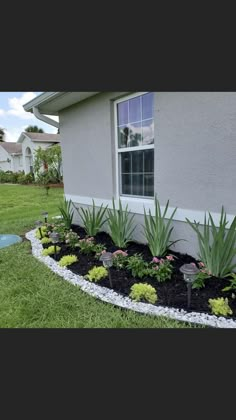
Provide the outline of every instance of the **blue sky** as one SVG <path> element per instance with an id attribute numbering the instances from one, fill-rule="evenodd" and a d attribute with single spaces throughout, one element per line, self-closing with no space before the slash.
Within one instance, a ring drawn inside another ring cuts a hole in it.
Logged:
<path id="1" fill-rule="evenodd" d="M 28 112 L 25 112 L 22 105 L 26 103 L 31 100 L 43 92 L 0 92 L 0 127 L 5 129 L 6 136 L 5 140 L 11 142 L 16 142 L 18 139 L 22 131 L 29 125 L 36 125 L 44 130 L 44 132 L 53 133 L 57 133 L 57 128 L 47 124 L 35 118 L 33 114 Z M 50 116 L 50 118 L 53 118 L 58 121 L 58 118 Z"/>

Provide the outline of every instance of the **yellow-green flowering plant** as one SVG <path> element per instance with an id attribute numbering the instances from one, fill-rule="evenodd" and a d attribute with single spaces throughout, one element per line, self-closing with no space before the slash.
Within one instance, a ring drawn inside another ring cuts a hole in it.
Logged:
<path id="1" fill-rule="evenodd" d="M 102 266 L 96 267 L 98 266 L 94 266 L 88 273 L 85 277 L 87 279 L 91 281 L 97 282 L 103 278 L 107 277 L 108 276 L 108 272 L 106 268 Z"/>
<path id="2" fill-rule="evenodd" d="M 60 259 L 59 264 L 59 266 L 64 267 L 65 267 L 74 263 L 78 261 L 78 260 L 77 256 L 73 255 L 66 255 L 68 256 L 64 256 Z"/>
<path id="3" fill-rule="evenodd" d="M 53 246 L 49 246 L 51 247 L 46 248 L 42 251 L 42 255 L 44 256 L 48 256 L 54 254 L 55 252 L 55 247 Z M 58 252 L 62 249 L 58 246 L 56 246 L 56 252 Z"/>
<path id="4" fill-rule="evenodd" d="M 210 299 L 208 300 L 212 313 L 216 315 L 223 316 L 232 315 L 233 312 L 228 303 L 228 299 L 226 298 L 220 297 L 222 298 Z"/>
<path id="5" fill-rule="evenodd" d="M 158 299 L 158 297 L 155 289 L 150 285 L 146 283 L 135 283 L 131 288 L 131 292 L 129 296 L 134 300 L 137 301 L 145 301 L 154 304 Z"/>

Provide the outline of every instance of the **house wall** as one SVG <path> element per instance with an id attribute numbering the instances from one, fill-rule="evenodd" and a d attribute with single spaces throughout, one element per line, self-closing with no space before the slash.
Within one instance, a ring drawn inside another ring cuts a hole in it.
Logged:
<path id="1" fill-rule="evenodd" d="M 15 172 L 23 171 L 23 159 L 22 155 L 18 155 L 14 156 L 11 156 L 12 160 L 12 171 Z"/>
<path id="2" fill-rule="evenodd" d="M 154 110 L 155 144 L 155 191 L 162 206 L 169 198 L 171 207 L 178 207 L 175 218 L 173 239 L 184 238 L 188 242 L 179 242 L 174 249 L 196 255 L 197 249 L 197 243 L 195 235 L 185 222 L 185 217 L 198 220 L 202 223 L 205 211 L 212 211 L 217 218 L 223 204 L 228 215 L 234 215 L 236 210 L 234 188 L 236 181 L 235 161 L 236 153 L 236 92 L 163 92 L 155 93 Z M 98 203 L 108 200 L 109 205 L 112 197 L 116 195 L 116 170 L 114 128 L 113 101 L 121 96 L 121 93 L 110 92 L 97 95 L 62 111 L 60 115 L 60 132 L 63 162 L 65 194 L 78 203 L 88 204 L 91 197 L 101 199 Z M 143 204 L 153 210 L 153 200 L 127 200 L 130 209 L 137 214 L 136 219 L 139 226 L 136 230 L 136 238 L 142 241 L 141 228 L 143 221 Z"/>
<path id="3" fill-rule="evenodd" d="M 11 162 L 7 162 L 7 159 L 11 159 L 11 155 L 4 149 L 3 149 L 0 144 L 0 170 L 5 171 L 11 170 Z"/>
<path id="4" fill-rule="evenodd" d="M 32 155 L 32 163 L 34 159 L 34 154 L 36 150 L 40 147 L 43 149 L 45 149 L 49 147 L 52 143 L 51 142 L 45 143 L 47 142 L 32 142 L 29 138 L 25 137 L 22 143 L 22 147 L 23 165 L 23 169 L 25 173 L 26 174 L 30 172 L 29 165 L 29 160 L 26 156 L 26 151 L 28 147 L 31 151 Z"/>

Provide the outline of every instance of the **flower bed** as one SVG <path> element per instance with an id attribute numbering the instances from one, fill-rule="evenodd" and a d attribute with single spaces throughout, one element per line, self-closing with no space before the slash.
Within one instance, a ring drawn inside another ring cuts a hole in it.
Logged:
<path id="1" fill-rule="evenodd" d="M 95 284 L 89 280 L 84 278 L 93 267 L 101 267 L 103 266 L 96 254 L 100 254 L 105 247 L 107 251 L 114 253 L 119 249 L 113 243 L 109 235 L 104 232 L 99 232 L 94 240 L 87 241 L 98 245 L 98 252 L 93 252 L 83 253 L 79 246 L 71 248 L 69 244 L 61 241 L 57 245 L 61 248 L 56 257 L 57 262 L 52 265 L 50 261 L 55 258 L 53 254 L 49 257 L 44 257 L 37 250 L 37 256 L 52 267 L 53 266 L 58 274 L 68 277 L 68 273 L 70 273 L 70 278 L 75 280 L 82 288 L 91 294 L 111 303 L 141 312 L 162 315 L 166 315 L 179 320 L 201 323 L 208 325 L 226 327 L 236 327 L 236 299 L 232 296 L 232 291 L 222 292 L 223 288 L 229 285 L 229 280 L 210 277 L 205 282 L 205 287 L 192 290 L 191 308 L 187 310 L 187 288 L 179 269 L 183 264 L 190 263 L 198 264 L 198 261 L 189 255 L 175 252 L 171 250 L 167 256 L 162 262 L 169 261 L 173 270 L 170 278 L 162 282 L 148 275 L 138 278 L 132 275 L 132 271 L 127 268 L 111 267 L 111 273 L 113 290 L 111 290 L 108 276 L 102 278 Z M 132 286 L 138 283 L 147 284 L 153 287 L 158 297 L 157 301 L 153 304 L 131 301 L 130 296 Z M 141 254 L 144 262 L 150 264 L 154 267 L 160 267 L 161 261 L 151 263 L 153 259 L 147 246 L 139 243 L 131 242 L 126 247 L 125 251 L 128 255 L 127 260 L 136 254 Z M 211 310 L 209 304 L 209 299 L 214 299 L 221 297 L 228 298 L 229 305 L 232 311 L 232 315 L 225 317 L 211 315 Z M 60 268 L 58 263 L 61 258 L 68 255 L 75 255 L 78 260 L 66 268 Z M 52 244 L 43 244 L 30 233 L 28 237 L 37 249 L 47 248 Z M 77 233 L 82 241 L 86 238 L 86 234 L 83 228 L 78 226 L 73 226 L 73 231 Z"/>

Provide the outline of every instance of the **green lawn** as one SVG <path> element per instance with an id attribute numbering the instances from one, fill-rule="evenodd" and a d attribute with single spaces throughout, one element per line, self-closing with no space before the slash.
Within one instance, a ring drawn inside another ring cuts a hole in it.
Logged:
<path id="1" fill-rule="evenodd" d="M 195 326 L 160 317 L 151 317 L 118 308 L 95 299 L 80 291 L 78 287 L 70 284 L 50 271 L 47 267 L 32 256 L 30 243 L 25 240 L 20 244 L 0 249 L 0 328 L 128 328 L 195 328 Z M 47 210 L 50 216 L 58 214 L 57 204 L 63 195 L 62 189 L 51 189 L 47 197 L 43 188 L 27 186 L 0 184 L 0 233 L 12 233 L 22 235 L 34 227 L 34 221 L 40 219 L 42 211 Z"/>

